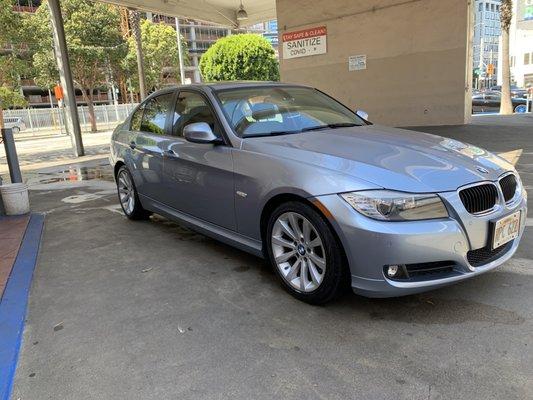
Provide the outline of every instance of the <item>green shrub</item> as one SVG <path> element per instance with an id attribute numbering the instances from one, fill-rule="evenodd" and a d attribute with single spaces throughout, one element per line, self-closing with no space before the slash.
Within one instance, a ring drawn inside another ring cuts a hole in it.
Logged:
<path id="1" fill-rule="evenodd" d="M 211 46 L 201 58 L 200 63 L 200 68 L 204 81 L 252 80 L 265 80 L 274 81 L 279 80 L 279 68 L 273 47 L 266 39 L 259 35 L 255 34 L 238 34 L 229 36 L 220 39 Z"/>

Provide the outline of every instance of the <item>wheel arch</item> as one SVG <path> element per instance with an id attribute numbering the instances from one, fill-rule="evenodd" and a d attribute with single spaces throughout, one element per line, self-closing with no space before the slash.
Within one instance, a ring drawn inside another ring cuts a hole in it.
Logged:
<path id="1" fill-rule="evenodd" d="M 115 180 L 116 180 L 118 173 L 119 169 L 126 164 L 123 161 L 119 160 L 115 163 L 114 170 L 114 176 Z"/>
<path id="2" fill-rule="evenodd" d="M 337 242 L 340 246 L 346 267 L 349 269 L 349 264 L 343 241 L 342 241 L 332 220 L 333 216 L 320 201 L 312 198 L 308 198 L 292 193 L 281 193 L 275 195 L 266 202 L 262 210 L 260 220 L 260 229 L 263 253 L 265 259 L 268 259 L 267 241 L 266 240 L 267 234 L 268 220 L 273 211 L 282 204 L 291 201 L 296 201 L 307 205 L 314 209 L 323 219 L 330 229 Z"/>

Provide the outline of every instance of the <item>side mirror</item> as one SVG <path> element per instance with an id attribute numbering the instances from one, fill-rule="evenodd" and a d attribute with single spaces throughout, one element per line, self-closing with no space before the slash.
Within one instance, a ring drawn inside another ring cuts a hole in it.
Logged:
<path id="1" fill-rule="evenodd" d="M 356 115 L 358 116 L 366 121 L 367 121 L 369 116 L 368 113 L 362 110 L 356 110 Z"/>
<path id="2" fill-rule="evenodd" d="M 202 143 L 207 144 L 209 143 L 214 144 L 221 143 L 221 139 L 214 134 L 211 128 L 207 123 L 203 122 L 199 122 L 186 125 L 183 130 L 183 134 L 186 140 L 190 142 L 197 143 Z"/>

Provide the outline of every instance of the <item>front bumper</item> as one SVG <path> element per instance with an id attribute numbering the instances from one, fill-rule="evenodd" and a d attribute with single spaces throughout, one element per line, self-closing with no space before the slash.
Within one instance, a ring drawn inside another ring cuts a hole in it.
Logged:
<path id="1" fill-rule="evenodd" d="M 369 297 L 393 297 L 417 293 L 437 288 L 481 274 L 497 267 L 512 257 L 518 246 L 525 227 L 527 208 L 527 196 L 524 192 L 518 201 L 510 206 L 505 205 L 497 208 L 494 212 L 480 216 L 471 215 L 464 209 L 457 192 L 439 193 L 449 211 L 450 217 L 445 219 L 403 222 L 389 222 L 373 220 L 358 213 L 337 194 L 321 196 L 316 198 L 331 214 L 330 221 L 342 243 L 348 260 L 354 292 Z M 479 266 L 473 266 L 468 259 L 469 252 L 489 246 L 491 222 L 519 210 L 521 211 L 521 222 L 519 237 L 504 247 L 496 256 L 490 258 Z M 419 275 L 414 278 L 402 280 L 391 280 L 385 276 L 384 265 L 418 265 L 427 263 L 439 263 L 450 265 L 442 273 Z"/>

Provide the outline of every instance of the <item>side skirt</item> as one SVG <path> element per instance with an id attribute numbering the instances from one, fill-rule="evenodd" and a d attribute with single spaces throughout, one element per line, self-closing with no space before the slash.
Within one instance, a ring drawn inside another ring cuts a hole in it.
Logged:
<path id="1" fill-rule="evenodd" d="M 143 207 L 148 210 L 161 215 L 178 222 L 189 228 L 205 235 L 252 254 L 261 258 L 265 258 L 262 251 L 262 242 L 242 235 L 238 233 L 178 211 L 146 196 L 139 194 L 140 199 Z"/>

